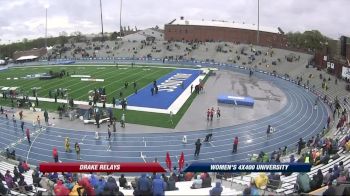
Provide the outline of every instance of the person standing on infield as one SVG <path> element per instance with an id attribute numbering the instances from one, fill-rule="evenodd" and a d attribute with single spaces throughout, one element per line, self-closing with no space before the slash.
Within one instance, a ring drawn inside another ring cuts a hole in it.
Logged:
<path id="1" fill-rule="evenodd" d="M 195 144 L 195 152 L 194 154 L 197 158 L 199 156 L 200 150 L 202 143 L 201 145 L 201 140 L 198 138 Z"/>

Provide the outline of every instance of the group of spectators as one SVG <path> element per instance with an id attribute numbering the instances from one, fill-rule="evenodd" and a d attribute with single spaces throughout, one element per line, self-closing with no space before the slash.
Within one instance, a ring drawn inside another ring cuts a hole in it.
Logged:
<path id="1" fill-rule="evenodd" d="M 349 170 L 349 168 L 344 166 L 342 161 L 340 161 L 339 164 L 335 164 L 333 168 L 329 168 L 328 172 L 325 174 L 323 174 L 321 169 L 318 169 L 317 173 L 313 175 L 311 180 L 308 174 L 304 173 L 300 173 L 298 174 L 296 182 L 299 192 L 303 192 L 307 193 L 311 191 L 316 190 L 320 188 L 325 185 L 328 185 L 328 188 L 324 193 L 324 195 L 332 195 L 336 195 L 334 191 L 333 194 L 330 194 L 329 189 L 336 191 L 337 189 L 341 187 L 340 184 L 344 184 L 350 181 Z M 350 187 L 349 185 L 349 189 L 350 191 Z"/>
<path id="2" fill-rule="evenodd" d="M 211 187 L 212 179 L 208 173 L 176 172 L 176 170 L 169 175 L 153 173 L 153 175 L 143 174 L 139 177 L 135 177 L 129 184 L 123 173 L 119 178 L 117 183 L 116 178 L 110 175 L 107 177 L 93 174 L 85 175 L 74 173 L 40 173 L 37 168 L 33 170 L 32 177 L 33 185 L 29 185 L 25 182 L 25 178 L 22 174 L 28 171 L 29 167 L 26 162 L 22 161 L 18 166 L 14 166 L 13 172 L 7 171 L 5 175 L 0 174 L 0 195 L 5 195 L 11 190 L 18 191 L 25 194 L 29 191 L 33 191 L 33 186 L 40 187 L 47 190 L 42 195 L 57 195 L 68 196 L 75 195 L 79 196 L 88 195 L 105 196 L 110 195 L 121 196 L 125 195 L 120 190 L 121 188 L 125 190 L 133 189 L 133 195 L 138 196 L 165 195 L 165 191 L 174 191 L 179 189 L 176 186 L 176 182 L 185 181 L 194 181 L 190 188 L 194 189 L 207 188 Z M 215 187 L 214 187 L 208 192 L 212 196 L 219 196 L 223 190 L 220 182 L 217 182 Z M 6 182 L 6 185 L 2 182 Z"/>
<path id="3" fill-rule="evenodd" d="M 25 161 L 21 162 L 21 160 L 18 165 L 19 166 L 14 166 L 14 169 L 12 174 L 8 169 L 5 174 L 4 176 L 0 171 L 0 195 L 6 195 L 10 190 L 14 190 L 18 191 L 22 193 L 27 193 L 25 192 L 30 191 L 34 188 L 32 186 L 27 184 L 25 180 L 25 178 L 23 174 L 27 172 L 30 169 L 28 165 Z M 3 182 L 5 182 L 6 186 L 5 186 Z"/>

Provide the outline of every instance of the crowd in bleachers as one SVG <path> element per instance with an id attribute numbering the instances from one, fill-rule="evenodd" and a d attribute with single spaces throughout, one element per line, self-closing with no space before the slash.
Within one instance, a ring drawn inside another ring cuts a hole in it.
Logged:
<path id="1" fill-rule="evenodd" d="M 190 183 L 185 185 L 190 189 L 195 190 L 203 189 L 207 195 L 216 196 L 221 195 L 224 189 L 220 182 L 212 183 L 212 179 L 208 173 L 193 173 L 189 172 L 185 173 L 176 171 L 176 168 L 170 175 L 153 173 L 153 175 L 143 174 L 139 177 L 134 178 L 129 182 L 122 173 L 118 179 L 114 176 L 110 175 L 96 174 L 58 173 L 41 173 L 37 168 L 29 172 L 29 166 L 24 162 L 20 162 L 18 166 L 14 166 L 13 171 L 7 170 L 3 176 L 4 167 L 5 168 L 11 167 L 11 164 L 1 162 L 5 166 L 0 169 L 0 195 L 6 195 L 7 192 L 14 195 L 23 194 L 32 195 L 39 190 L 42 195 L 65 195 L 69 196 L 82 195 L 97 195 L 105 196 L 114 195 L 118 196 L 127 195 L 134 195 L 138 196 L 151 195 L 166 195 L 166 192 L 174 192 L 175 195 L 181 193 L 176 185 L 177 183 L 188 182 Z"/>

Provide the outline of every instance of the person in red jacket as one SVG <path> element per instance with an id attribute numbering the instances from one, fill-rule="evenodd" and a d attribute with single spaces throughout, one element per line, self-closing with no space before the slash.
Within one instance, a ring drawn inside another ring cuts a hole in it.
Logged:
<path id="1" fill-rule="evenodd" d="M 30 168 L 26 162 L 27 161 L 23 161 L 22 163 L 22 167 L 23 167 L 25 172 L 29 171 L 30 169 Z"/>
<path id="2" fill-rule="evenodd" d="M 68 196 L 69 196 L 70 191 L 69 190 L 69 189 L 64 186 L 61 180 L 58 180 L 56 186 L 54 187 L 54 191 L 55 195 Z"/>
<path id="3" fill-rule="evenodd" d="M 238 141 L 238 137 L 236 136 L 233 142 L 233 149 L 232 153 L 237 153 Z"/>
<path id="4" fill-rule="evenodd" d="M 56 147 L 54 147 L 53 150 L 53 157 L 56 164 L 58 161 L 58 152 Z"/>
<path id="5" fill-rule="evenodd" d="M 30 137 L 30 132 L 28 127 L 26 130 L 26 136 L 29 144 L 31 144 Z"/>

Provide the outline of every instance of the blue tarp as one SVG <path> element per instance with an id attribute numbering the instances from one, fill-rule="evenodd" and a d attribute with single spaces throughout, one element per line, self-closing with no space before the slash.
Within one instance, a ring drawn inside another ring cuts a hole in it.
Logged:
<path id="1" fill-rule="evenodd" d="M 132 106 L 145 107 L 163 109 L 168 109 L 170 106 L 183 92 L 201 73 L 201 70 L 182 69 L 178 69 L 158 79 L 157 80 L 157 85 L 159 86 L 159 90 L 158 94 L 152 96 L 151 91 L 152 86 L 153 88 L 153 82 L 142 89 L 136 94 L 131 95 L 127 98 L 128 106 Z M 183 87 L 179 84 L 174 84 L 175 80 L 169 80 L 180 74 L 185 74 L 189 77 L 183 80 Z M 173 83 L 172 88 L 168 88 L 162 87 L 162 83 Z M 194 91 L 194 86 L 193 89 Z"/>
<path id="2" fill-rule="evenodd" d="M 218 96 L 217 100 L 219 103 L 232 104 L 237 105 L 250 106 L 254 106 L 254 99 L 251 97 L 234 96 L 232 95 L 222 95 Z"/>

